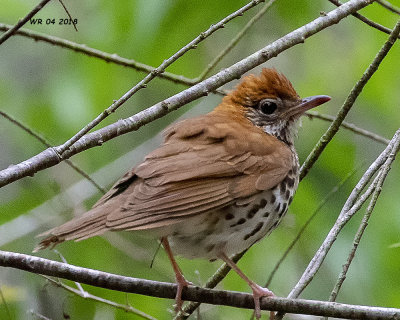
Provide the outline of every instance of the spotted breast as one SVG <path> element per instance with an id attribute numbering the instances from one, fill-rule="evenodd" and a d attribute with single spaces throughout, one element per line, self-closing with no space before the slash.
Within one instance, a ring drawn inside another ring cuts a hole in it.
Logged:
<path id="1" fill-rule="evenodd" d="M 191 218 L 191 223 L 187 223 L 178 225 L 169 237 L 172 249 L 175 253 L 190 259 L 195 258 L 206 258 L 210 260 L 217 259 L 218 254 L 222 251 L 228 255 L 232 255 L 243 251 L 267 235 L 277 227 L 286 213 L 289 205 L 291 203 L 299 181 L 299 164 L 297 154 L 294 152 L 293 167 L 282 181 L 273 188 L 260 193 L 253 198 L 251 202 L 244 205 L 237 203 L 221 209 Z M 196 250 L 192 249 L 196 246 Z"/>

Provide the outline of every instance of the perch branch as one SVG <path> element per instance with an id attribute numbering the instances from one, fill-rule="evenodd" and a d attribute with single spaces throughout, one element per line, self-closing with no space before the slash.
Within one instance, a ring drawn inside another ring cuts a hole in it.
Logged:
<path id="1" fill-rule="evenodd" d="M 91 269 L 84 268 L 24 254 L 0 251 L 0 266 L 15 268 L 33 273 L 62 278 L 108 289 L 162 298 L 174 299 L 176 291 L 176 284 L 167 283 L 121 276 Z M 261 309 L 284 311 L 289 313 L 306 314 L 351 319 L 364 319 L 368 320 L 377 319 L 400 319 L 400 309 L 363 306 L 309 300 L 280 298 L 264 298 L 261 302 Z M 237 292 L 217 290 L 189 286 L 184 288 L 182 298 L 188 301 L 197 301 L 210 304 L 231 306 L 241 308 L 254 309 L 254 301 L 251 294 Z"/>

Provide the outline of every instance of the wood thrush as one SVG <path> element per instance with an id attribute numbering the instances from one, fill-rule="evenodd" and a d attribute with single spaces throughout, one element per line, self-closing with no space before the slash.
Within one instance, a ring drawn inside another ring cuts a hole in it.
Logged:
<path id="1" fill-rule="evenodd" d="M 222 259 L 236 271 L 251 287 L 254 297 L 256 317 L 260 318 L 260 297 L 273 296 L 273 292 L 259 286 L 248 278 L 229 257 L 250 247 L 277 227 L 291 202 L 299 181 L 299 160 L 293 144 L 299 118 L 305 111 L 331 100 L 329 96 L 314 96 L 302 99 L 298 95 L 287 78 L 273 69 L 263 69 L 260 76 L 248 75 L 211 113 L 179 122 L 166 129 L 164 143 L 148 155 L 142 163 L 127 173 L 86 213 L 40 235 L 47 237 L 41 241 L 36 250 L 42 249 L 67 240 L 83 240 L 109 231 L 132 230 L 145 230 L 152 235 L 160 238 L 174 269 L 178 286 L 176 298 L 177 309 L 181 309 L 182 303 L 181 296 L 182 288 L 188 284 L 174 258 L 173 253 L 192 258 Z"/>

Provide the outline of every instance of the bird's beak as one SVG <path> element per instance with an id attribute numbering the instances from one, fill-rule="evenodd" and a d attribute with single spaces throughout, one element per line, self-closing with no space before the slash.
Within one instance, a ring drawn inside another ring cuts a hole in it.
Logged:
<path id="1" fill-rule="evenodd" d="M 308 110 L 318 106 L 332 99 L 331 98 L 331 97 L 324 95 L 315 95 L 317 96 L 312 96 L 302 99 L 300 103 L 296 105 L 289 109 L 288 116 L 292 116 L 296 115 L 300 116 L 301 115 Z"/>

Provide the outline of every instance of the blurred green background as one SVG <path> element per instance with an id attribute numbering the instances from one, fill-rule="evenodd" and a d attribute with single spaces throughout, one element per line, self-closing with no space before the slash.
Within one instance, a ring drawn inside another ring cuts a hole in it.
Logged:
<path id="1" fill-rule="evenodd" d="M 0 110 L 10 114 L 47 138 L 54 146 L 63 143 L 144 77 L 144 73 L 20 36 L 13 36 L 0 47 Z M 78 19 L 78 33 L 70 26 L 25 24 L 25 28 L 66 39 L 153 66 L 157 66 L 208 27 L 244 5 L 247 1 L 188 1 L 122 0 L 113 2 L 100 0 L 88 2 L 71 1 L 66 4 L 73 17 Z M 365 170 L 385 147 L 381 144 L 341 129 L 309 174 L 302 182 L 288 214 L 279 228 L 247 253 L 238 265 L 257 283 L 264 283 L 275 264 L 303 224 L 326 194 L 357 166 L 361 165 L 353 177 L 326 204 L 282 265 L 269 288 L 279 296 L 286 296 L 297 281 L 334 222 L 350 192 Z M 318 108 L 320 112 L 335 115 L 353 86 L 368 66 L 388 36 L 366 25 L 353 17 L 349 17 L 283 53 L 251 72 L 259 73 L 262 67 L 274 67 L 289 77 L 300 96 L 323 94 L 332 95 L 332 101 Z M 0 249 L 30 254 L 37 241 L 35 235 L 85 211 L 100 197 L 100 192 L 64 163 L 0 189 Z M 400 308 L 400 247 L 392 246 L 400 241 L 400 168 L 398 160 L 393 166 L 337 301 L 347 303 Z M 31 310 L 52 319 L 138 319 L 138 316 L 75 296 L 51 285 L 42 277 L 17 270 L 0 268 L 0 286 L 12 319 L 37 319 Z M 174 275 L 163 250 L 157 254 L 153 268 L 149 266 L 158 244 L 131 234 L 118 233 L 95 238 L 78 243 L 65 243 L 56 248 L 71 264 L 134 277 L 173 282 Z M 144 127 L 75 156 L 71 160 L 107 188 L 122 174 L 137 163 L 162 140 L 159 132 L 179 117 L 187 117 L 208 112 L 222 100 L 220 96 L 210 95 L 194 102 Z M 346 120 L 390 139 L 400 124 L 400 47 L 397 42 L 355 104 Z M 330 11 L 335 7 L 327 1 L 277 0 L 267 13 L 220 63 L 215 70 L 229 66 L 289 32 L 318 17 L 321 11 Z M 261 8 L 262 4 L 232 21 L 170 67 L 167 71 L 195 78 Z M 343 230 L 320 271 L 301 297 L 309 299 L 326 300 L 345 261 L 365 206 Z M 40 143 L 0 116 L 0 170 L 26 159 L 45 149 Z M 156 79 L 102 123 L 100 127 L 136 113 L 186 88 L 166 80 Z M 302 163 L 329 124 L 325 122 L 305 118 L 296 145 Z M 129 294 L 127 299 L 133 306 L 159 319 L 169 319 L 173 301 Z M 197 285 L 203 285 L 221 263 L 196 260 L 177 259 L 186 277 Z M 38 1 L 0 0 L 0 23 L 13 24 L 35 6 Z M 204 305 L 200 309 L 201 319 L 248 319 L 252 311 Z M 371 19 L 392 29 L 398 17 L 376 3 L 360 12 Z M 51 1 L 35 18 L 65 18 L 66 14 L 57 1 Z M 125 304 L 126 294 L 88 286 L 84 286 L 90 293 Z M 230 274 L 218 287 L 230 290 L 250 291 L 247 286 L 236 274 Z M 10 319 L 4 303 L 0 301 L 0 319 Z M 60 260 L 54 252 L 47 250 L 35 255 Z M 234 82 L 225 85 L 227 89 L 234 87 Z M 393 5 L 400 6 L 400 1 L 392 0 Z"/>

